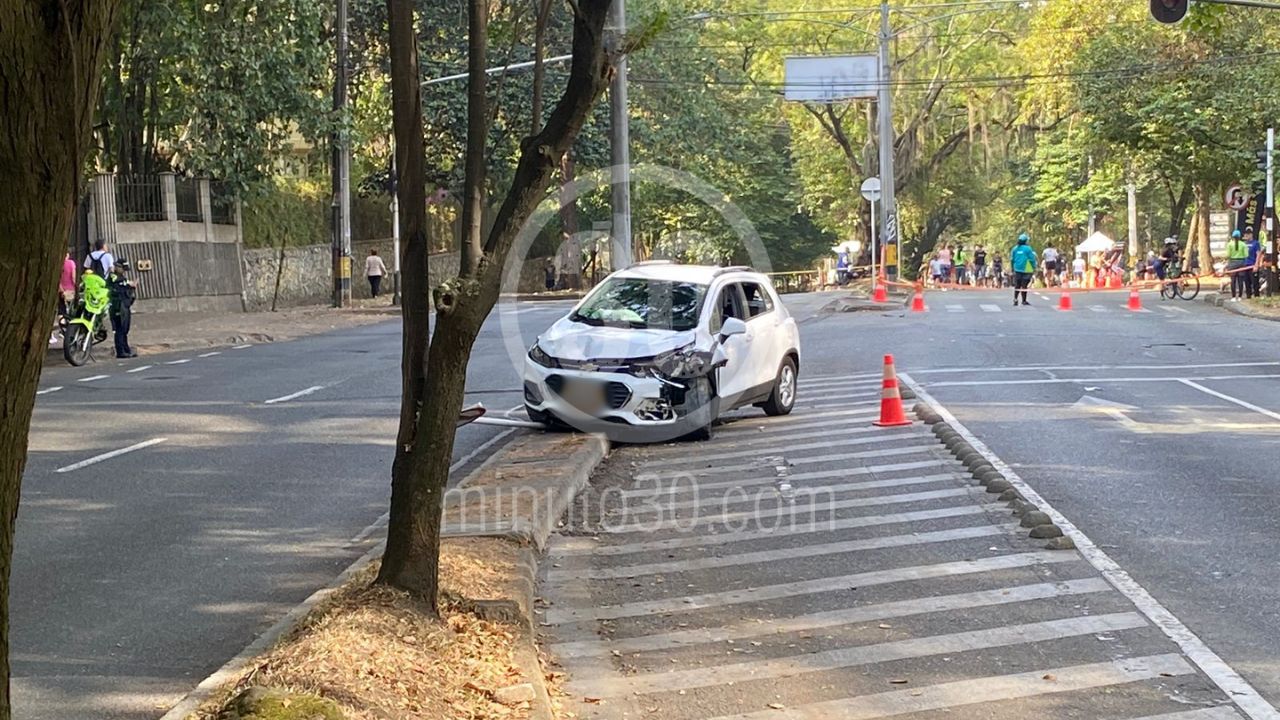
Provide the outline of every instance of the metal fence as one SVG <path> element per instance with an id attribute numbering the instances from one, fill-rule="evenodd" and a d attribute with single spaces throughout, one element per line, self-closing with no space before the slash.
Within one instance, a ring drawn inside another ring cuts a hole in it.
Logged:
<path id="1" fill-rule="evenodd" d="M 115 183 L 116 207 L 117 220 L 125 222 L 160 221 L 166 220 L 160 178 L 153 176 L 117 176 Z"/>
<path id="2" fill-rule="evenodd" d="M 212 224 L 232 225 L 236 224 L 236 196 L 234 188 L 228 183 L 220 181 L 211 181 L 210 186 L 211 219 Z"/>
<path id="3" fill-rule="evenodd" d="M 199 179 L 179 177 L 175 179 L 175 189 L 178 221 L 197 223 L 203 222 L 203 218 L 200 197 L 200 184 Z"/>

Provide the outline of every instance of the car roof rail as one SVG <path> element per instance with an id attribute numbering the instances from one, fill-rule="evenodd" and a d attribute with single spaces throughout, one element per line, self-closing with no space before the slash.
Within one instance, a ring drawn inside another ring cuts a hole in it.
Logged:
<path id="1" fill-rule="evenodd" d="M 656 265 L 668 265 L 673 264 L 673 261 L 668 259 L 653 259 L 634 263 L 631 267 L 649 266 Z"/>
<path id="2" fill-rule="evenodd" d="M 754 268 L 746 265 L 739 265 L 735 266 L 730 266 L 717 269 L 713 275 L 717 277 L 724 274 L 732 272 L 754 272 Z"/>

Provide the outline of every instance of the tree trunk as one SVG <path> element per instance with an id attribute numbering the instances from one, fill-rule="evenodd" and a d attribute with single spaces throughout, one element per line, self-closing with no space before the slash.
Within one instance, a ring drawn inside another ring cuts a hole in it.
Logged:
<path id="1" fill-rule="evenodd" d="M 1196 184 L 1194 190 L 1196 205 L 1196 212 L 1194 220 L 1197 232 L 1197 243 L 1196 247 L 1201 268 L 1207 272 L 1212 270 L 1213 262 L 1210 247 L 1209 229 L 1210 225 L 1209 218 L 1210 211 L 1208 194 L 1203 184 Z"/>
<path id="2" fill-rule="evenodd" d="M 535 0 L 537 7 L 535 22 L 534 47 L 534 62 L 532 83 L 531 126 L 530 134 L 537 134 L 542 126 L 544 85 L 545 85 L 545 67 L 544 63 L 546 30 L 552 6 L 552 0 Z"/>
<path id="3" fill-rule="evenodd" d="M 559 214 L 562 231 L 562 242 L 567 246 L 561 251 L 568 261 L 567 270 L 563 274 L 565 287 L 571 289 L 580 289 L 582 285 L 582 251 L 579 230 L 577 199 L 571 188 L 575 178 L 575 164 L 571 150 L 562 156 L 560 167 L 562 184 L 560 189 Z"/>
<path id="4" fill-rule="evenodd" d="M 415 472 L 419 433 L 418 421 L 426 402 L 426 363 L 429 338 L 430 293 L 427 262 L 430 251 L 426 235 L 426 192 L 424 174 L 425 157 L 418 54 L 413 16 L 414 0 L 388 0 L 393 113 L 402 233 L 401 260 L 403 330 L 401 410 L 392 473 L 392 490 L 387 545 L 378 580 L 383 583 L 429 589 L 422 594 L 435 610 L 437 565 L 435 556 L 418 558 L 414 553 L 414 539 L 434 528 L 438 535 L 439 511 L 429 513 L 432 498 L 422 496 Z"/>
<path id="5" fill-rule="evenodd" d="M 543 129 L 525 142 L 510 188 L 484 244 L 485 261 L 469 271 L 465 266 L 457 282 L 436 290 L 437 321 L 428 352 L 425 384 L 421 389 L 405 387 L 402 429 L 416 421 L 414 434 L 399 436 L 387 545 L 378 581 L 408 590 L 433 603 L 437 595 L 441 508 L 454 441 L 456 420 L 463 401 L 466 370 L 474 340 L 498 297 L 503 269 L 520 228 L 546 194 L 553 173 L 606 86 L 611 72 L 602 44 L 610 0 L 579 0 L 575 8 L 573 60 L 565 90 Z M 417 83 L 416 74 L 406 79 L 409 69 L 393 64 L 394 83 Z M 409 333 L 419 324 L 410 322 L 406 300 L 406 361 L 410 359 Z M 397 124 L 397 134 L 412 130 Z M 393 6 L 409 0 L 388 0 Z M 406 367 L 406 375 L 418 368 Z"/>
<path id="6" fill-rule="evenodd" d="M 464 179 L 464 192 L 462 212 L 463 234 L 460 251 L 460 276 L 473 275 L 478 268 L 482 254 L 483 215 L 488 119 L 486 84 L 488 0 L 469 0 L 468 83 L 468 124 Z"/>
<path id="7" fill-rule="evenodd" d="M 1192 198 L 1192 187 L 1190 183 L 1184 182 L 1179 195 L 1175 197 L 1171 194 L 1170 219 L 1169 232 L 1167 237 L 1179 238 L 1186 215 L 1186 211 Z"/>
<path id="8" fill-rule="evenodd" d="M 6 229 L 0 244 L 0 263 L 5 279 L 0 285 L 0 303 L 5 309 L 0 324 L 0 619 L 0 720 L 11 718 L 8 613 L 9 586 L 15 523 L 27 450 L 29 426 L 43 359 L 47 350 L 58 280 L 74 207 L 80 187 L 82 161 L 90 145 L 91 121 L 101 74 L 101 65 L 120 0 L 48 0 L 0 3 L 0 188 L 4 188 L 5 201 L 0 204 L 0 226 Z"/>

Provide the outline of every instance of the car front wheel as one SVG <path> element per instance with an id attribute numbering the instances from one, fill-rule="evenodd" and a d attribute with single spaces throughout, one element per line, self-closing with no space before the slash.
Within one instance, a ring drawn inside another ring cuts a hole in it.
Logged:
<path id="1" fill-rule="evenodd" d="M 784 360 L 778 371 L 772 391 L 768 399 L 761 406 L 768 416 L 780 416 L 789 414 L 794 407 L 798 386 L 798 375 L 794 359 L 788 356 Z"/>

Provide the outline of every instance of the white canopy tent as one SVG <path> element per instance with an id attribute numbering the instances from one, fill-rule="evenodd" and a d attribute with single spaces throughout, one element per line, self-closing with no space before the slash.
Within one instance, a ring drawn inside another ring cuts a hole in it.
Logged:
<path id="1" fill-rule="evenodd" d="M 1115 247 L 1115 242 L 1110 238 L 1101 232 L 1096 232 L 1075 248 L 1077 253 L 1109 252 Z"/>

